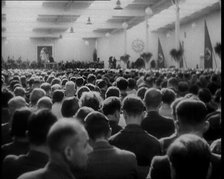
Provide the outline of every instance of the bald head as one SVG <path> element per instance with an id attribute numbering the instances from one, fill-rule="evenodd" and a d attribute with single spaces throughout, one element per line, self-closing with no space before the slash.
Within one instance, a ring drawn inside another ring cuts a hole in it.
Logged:
<path id="1" fill-rule="evenodd" d="M 58 121 L 51 127 L 47 137 L 47 142 L 50 149 L 51 154 L 51 158 L 52 158 L 56 155 L 66 162 L 71 168 L 75 169 L 79 169 L 84 167 L 87 165 L 88 155 L 92 150 L 92 148 L 89 144 L 89 138 L 87 133 L 83 125 L 77 120 L 76 120 L 69 118 L 65 118 Z"/>
<path id="2" fill-rule="evenodd" d="M 162 101 L 162 94 L 160 90 L 155 88 L 151 88 L 147 90 L 144 97 L 144 102 L 146 107 L 149 108 L 155 108 L 159 107 Z"/>
<path id="3" fill-rule="evenodd" d="M 72 81 L 68 81 L 67 83 L 66 81 L 65 88 L 65 93 L 67 97 L 69 97 L 74 96 L 75 92 L 75 83 Z"/>
<path id="4" fill-rule="evenodd" d="M 79 135 L 87 134 L 86 131 L 83 126 L 80 122 L 70 118 L 64 118 L 59 121 L 57 121 L 50 129 L 47 138 L 47 142 L 51 151 L 58 152 L 59 152 L 63 151 L 66 146 L 72 141 L 70 140 L 75 140 L 74 142 L 78 143 L 79 139 Z"/>
<path id="5" fill-rule="evenodd" d="M 25 107 L 27 106 L 26 102 L 24 98 L 20 96 L 16 96 L 12 98 L 11 98 L 8 103 L 9 111 L 10 115 L 11 115 L 18 109 L 23 108 L 21 107 Z"/>

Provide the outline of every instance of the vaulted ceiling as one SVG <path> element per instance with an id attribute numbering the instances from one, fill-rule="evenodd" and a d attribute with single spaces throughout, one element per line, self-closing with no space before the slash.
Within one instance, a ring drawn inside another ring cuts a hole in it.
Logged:
<path id="1" fill-rule="evenodd" d="M 85 38 L 94 38 L 105 37 L 105 34 L 113 34 L 121 30 L 124 22 L 128 23 L 128 28 L 130 28 L 145 20 L 146 15 L 145 8 L 150 7 L 153 13 L 149 15 L 149 25 L 152 31 L 157 31 L 165 28 L 173 28 L 175 19 L 175 10 L 171 0 L 120 0 L 122 9 L 118 10 L 114 9 L 117 5 L 117 0 L 102 0 L 98 1 L 74 0 L 68 1 L 2 1 L 2 37 L 17 37 L 40 38 L 70 38 L 74 37 Z M 183 17 L 181 17 L 181 22 L 186 22 L 195 17 L 193 16 L 199 16 L 206 12 L 214 11 L 220 9 L 220 7 L 217 0 L 181 0 L 183 7 Z M 195 7 L 191 4 L 190 3 L 195 3 Z M 188 3 L 188 5 L 184 6 L 184 3 Z M 168 15 L 163 12 L 167 11 Z"/>

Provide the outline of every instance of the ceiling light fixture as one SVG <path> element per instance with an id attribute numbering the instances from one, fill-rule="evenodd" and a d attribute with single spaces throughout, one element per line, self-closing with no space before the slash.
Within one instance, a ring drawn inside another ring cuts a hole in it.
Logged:
<path id="1" fill-rule="evenodd" d="M 118 10 L 122 10 L 123 8 L 122 9 L 120 0 L 117 0 L 116 5 L 117 6 L 113 9 Z"/>
<path id="2" fill-rule="evenodd" d="M 145 10 L 145 13 L 149 16 L 153 14 L 152 9 L 149 7 L 148 6 Z"/>
<path id="3" fill-rule="evenodd" d="M 127 29 L 128 27 L 128 25 L 125 21 L 122 25 L 123 29 Z"/>
<path id="4" fill-rule="evenodd" d="M 88 25 L 91 25 L 92 23 L 90 18 L 89 16 L 86 24 Z"/>
<path id="5" fill-rule="evenodd" d="M 106 37 L 110 37 L 110 33 L 108 31 L 105 35 Z"/>

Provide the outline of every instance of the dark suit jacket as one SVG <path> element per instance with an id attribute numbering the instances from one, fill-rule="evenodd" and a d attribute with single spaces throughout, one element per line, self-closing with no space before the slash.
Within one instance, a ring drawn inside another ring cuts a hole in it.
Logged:
<path id="1" fill-rule="evenodd" d="M 167 150 L 170 145 L 178 136 L 178 135 L 176 132 L 170 136 L 166 137 L 160 139 L 159 142 L 161 143 L 162 153 L 163 154 L 165 155 L 167 151 Z"/>
<path id="2" fill-rule="evenodd" d="M 212 113 L 211 113 L 208 115 L 206 117 L 209 123 L 209 129 L 204 133 L 203 137 L 210 143 L 215 140 L 219 138 L 221 138 L 221 113 L 220 111 L 216 111 Z"/>
<path id="3" fill-rule="evenodd" d="M 6 156 L 3 162 L 2 171 L 3 169 L 3 179 L 15 179 L 22 174 L 26 172 L 36 170 L 45 166 L 48 161 L 48 157 L 46 154 L 32 150 L 27 154 L 25 155 L 20 155 L 18 156 L 14 155 L 10 155 Z"/>
<path id="4" fill-rule="evenodd" d="M 75 177 L 72 173 L 70 168 L 69 167 L 64 161 L 58 160 L 50 160 L 45 167 L 31 172 L 28 172 L 20 176 L 18 179 L 75 179 Z"/>
<path id="5" fill-rule="evenodd" d="M 127 151 L 119 149 L 118 148 L 111 145 L 106 141 L 98 141 L 100 142 L 96 142 L 93 148 L 93 153 L 92 151 L 89 155 L 87 169 L 84 173 L 85 173 L 85 179 L 136 179 L 137 177 L 137 161 L 135 156 L 134 153 Z"/>
<path id="6" fill-rule="evenodd" d="M 170 118 L 163 116 L 162 116 L 156 111 L 150 111 L 147 115 L 143 120 L 141 125 L 143 129 L 147 131 L 150 134 L 154 136 L 159 139 L 163 137 L 169 136 L 169 135 L 173 134 L 175 130 L 174 121 Z"/>
<path id="7" fill-rule="evenodd" d="M 1 147 L 2 151 L 1 155 L 2 161 L 5 157 L 6 156 L 10 154 L 17 155 L 18 155 L 27 153 L 29 150 L 29 143 L 27 142 L 13 141 L 13 142 L 5 144 Z"/>
<path id="8" fill-rule="evenodd" d="M 166 155 L 162 156 L 155 156 L 152 161 L 150 168 L 149 175 L 148 173 L 147 179 L 171 179 L 171 175 L 170 166 L 168 158 L 168 156 Z M 212 167 L 212 171 L 211 175 L 209 179 L 221 179 L 221 156 L 214 154 L 213 153 L 211 159 Z"/>
<path id="9" fill-rule="evenodd" d="M 128 125 L 122 130 L 116 134 L 112 136 L 109 140 L 110 143 L 115 146 L 121 149 L 127 150 L 132 152 L 136 155 L 138 166 L 138 171 L 140 178 L 142 178 L 146 177 L 152 158 L 156 155 L 160 155 L 161 153 L 161 147 L 159 142 L 156 138 L 149 134 L 140 127 L 142 126 L 132 124 Z"/>
<path id="10" fill-rule="evenodd" d="M 111 136 L 112 135 L 113 135 L 120 131 L 121 129 L 122 131 L 122 127 L 118 125 L 115 121 L 109 121 L 110 126 L 112 130 Z"/>

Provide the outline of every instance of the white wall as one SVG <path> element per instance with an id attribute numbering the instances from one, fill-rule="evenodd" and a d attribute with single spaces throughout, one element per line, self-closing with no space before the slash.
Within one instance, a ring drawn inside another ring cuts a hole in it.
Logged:
<path id="1" fill-rule="evenodd" d="M 14 55 L 14 59 L 18 59 L 21 56 L 23 60 L 30 59 L 28 60 L 34 61 L 32 60 L 37 60 L 37 46 L 40 45 L 52 45 L 53 47 L 53 56 L 55 60 L 57 62 L 62 60 L 67 61 L 74 59 L 75 60 L 88 61 L 92 61 L 93 51 L 95 47 L 95 40 L 88 40 L 89 42 L 89 46 L 85 45 L 84 40 L 80 39 L 68 39 L 48 40 L 39 40 L 29 39 L 19 38 L 16 38 L 12 39 L 2 40 L 2 56 L 6 61 L 8 56 L 13 57 Z"/>
<path id="2" fill-rule="evenodd" d="M 200 18 L 188 23 L 180 26 L 180 40 L 184 41 L 185 59 L 186 57 L 187 66 L 191 68 L 195 68 L 197 64 L 200 65 L 200 54 L 204 52 L 204 19 L 206 19 L 211 41 L 213 46 L 214 47 L 217 42 L 221 42 L 221 15 L 220 11 L 217 11 Z M 124 53 L 124 32 L 119 32 L 118 34 L 114 34 L 108 38 L 106 37 L 98 40 L 98 55 L 101 60 L 105 60 L 105 65 L 108 65 L 108 58 L 111 56 L 115 56 L 118 60 Z M 157 59 L 158 39 L 159 36 L 160 40 L 166 60 L 168 66 L 177 65 L 171 58 L 169 53 L 172 48 L 175 48 L 175 38 L 174 29 L 170 32 L 170 36 L 169 38 L 166 36 L 167 32 L 159 33 L 153 33 L 149 32 L 149 39 L 148 37 L 149 45 L 149 51 L 153 54 L 152 58 Z M 145 21 L 127 30 L 127 53 L 131 56 L 129 60 L 134 61 L 140 56 L 131 47 L 133 40 L 138 39 L 143 40 L 146 46 L 146 30 Z M 221 61 L 216 54 L 216 60 L 218 67 L 221 67 Z M 193 29 L 192 26 L 193 22 L 197 25 Z M 213 63 L 213 67 L 216 68 L 214 61 Z M 145 46 L 143 52 L 147 51 Z M 186 37 L 183 35 L 186 31 Z"/>

